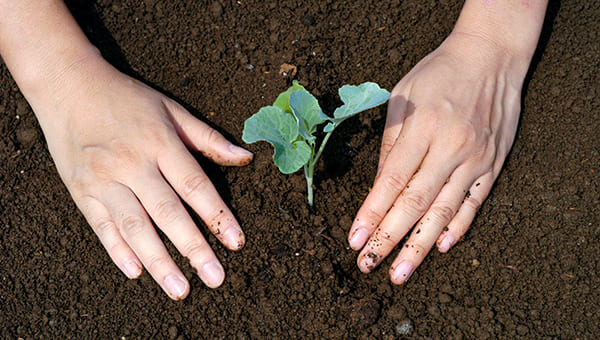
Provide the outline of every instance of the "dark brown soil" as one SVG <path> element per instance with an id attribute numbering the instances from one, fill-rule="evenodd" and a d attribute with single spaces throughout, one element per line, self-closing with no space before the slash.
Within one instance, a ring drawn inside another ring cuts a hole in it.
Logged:
<path id="1" fill-rule="evenodd" d="M 515 146 L 499 179 L 465 239 L 446 256 L 433 251 L 411 280 L 403 287 L 392 286 L 387 276 L 390 259 L 371 275 L 361 274 L 355 266 L 355 253 L 347 248 L 346 235 L 352 220 L 373 179 L 386 109 L 378 108 L 349 121 L 331 141 L 316 176 L 316 200 L 314 210 L 307 209 L 303 174 L 284 176 L 271 164 L 272 149 L 265 143 L 250 146 L 257 158 L 245 168 L 220 168 L 200 159 L 245 228 L 249 244 L 239 253 L 228 252 L 211 236 L 210 241 L 227 270 L 227 281 L 217 291 L 206 288 L 169 243 L 170 250 L 191 280 L 192 292 L 184 302 L 171 301 L 146 273 L 139 280 L 129 280 L 118 271 L 77 209 L 58 176 L 32 112 L 4 66 L 0 68 L 0 337 L 5 339 L 60 338 L 168 338 L 391 339 L 404 337 L 461 338 L 539 338 L 592 339 L 600 336 L 600 117 L 599 34 L 600 1 L 552 1 L 541 41 L 524 94 L 522 119 Z M 460 10 L 461 1 L 315 1 L 133 1 L 99 0 L 91 4 L 84 0 L 68 2 L 78 21 L 107 59 L 124 71 L 169 94 L 239 144 L 244 120 L 290 85 L 291 79 L 278 74 L 281 63 L 297 65 L 297 78 L 324 101 L 326 110 L 337 104 L 337 90 L 342 84 L 375 81 L 389 89 L 421 58 L 436 47 L 450 31 Z"/>

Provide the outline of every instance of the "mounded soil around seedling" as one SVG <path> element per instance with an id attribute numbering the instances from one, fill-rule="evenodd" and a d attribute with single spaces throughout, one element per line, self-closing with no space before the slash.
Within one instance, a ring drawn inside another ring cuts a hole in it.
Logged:
<path id="1" fill-rule="evenodd" d="M 599 2 L 593 0 L 552 1 L 539 47 L 524 92 L 522 117 L 515 144 L 501 175 L 466 237 L 445 256 L 434 250 L 405 286 L 392 286 L 387 275 L 391 257 L 370 275 L 361 274 L 355 265 L 356 253 L 347 248 L 346 233 L 374 178 L 386 108 L 377 108 L 345 122 L 329 143 L 316 172 L 315 208 L 306 207 L 304 175 L 283 176 L 271 162 L 272 148 L 265 143 L 250 145 L 256 159 L 245 168 L 222 168 L 198 158 L 246 230 L 248 243 L 240 253 L 227 251 L 210 235 L 209 240 L 228 272 L 224 285 L 215 291 L 205 287 L 169 242 L 167 246 L 192 283 L 191 295 L 182 302 L 171 301 L 145 272 L 139 280 L 128 280 L 112 262 L 70 198 L 57 173 L 33 114 L 5 67 L 0 65 L 0 338 L 168 338 L 391 339 L 404 337 L 463 338 L 537 338 L 594 339 L 600 334 L 600 197 Z M 448 35 L 460 11 L 461 1 L 256 1 L 130 1 L 100 0 L 96 1 L 69 1 L 69 6 L 91 40 L 109 61 L 125 72 L 170 95 L 234 141 L 241 143 L 243 121 L 291 85 L 292 77 L 278 74 L 283 63 L 297 66 L 296 78 L 320 99 L 329 114 L 338 103 L 336 90 L 342 85 L 374 81 L 388 89 Z"/>

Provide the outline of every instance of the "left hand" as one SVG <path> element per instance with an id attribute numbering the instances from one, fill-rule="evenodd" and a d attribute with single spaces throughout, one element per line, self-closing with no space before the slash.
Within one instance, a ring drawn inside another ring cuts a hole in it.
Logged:
<path id="1" fill-rule="evenodd" d="M 362 249 L 358 257 L 358 267 L 365 273 L 372 271 L 398 244 L 412 228 L 412 232 L 390 269 L 392 283 L 403 284 L 421 263 L 436 241 L 440 251 L 445 252 L 465 234 L 481 204 L 488 195 L 514 140 L 520 109 L 521 88 L 528 64 L 501 46 L 481 37 L 460 33 L 452 33 L 440 47 L 422 60 L 402 79 L 392 91 L 382 143 L 378 172 L 372 189 L 358 213 L 349 233 L 349 245 L 356 250 Z"/>

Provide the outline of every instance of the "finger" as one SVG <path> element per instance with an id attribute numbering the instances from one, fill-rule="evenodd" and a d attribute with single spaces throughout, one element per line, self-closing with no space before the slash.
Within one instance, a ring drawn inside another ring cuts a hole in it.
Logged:
<path id="1" fill-rule="evenodd" d="M 215 288 L 221 285 L 225 277 L 225 272 L 211 248 L 185 209 L 179 198 L 158 173 L 142 177 L 149 180 L 143 180 L 133 186 L 135 193 L 155 223 L 173 243 L 180 253 L 189 259 L 192 266 L 206 285 L 211 288 Z"/>
<path id="2" fill-rule="evenodd" d="M 466 195 L 468 187 L 473 183 L 473 175 L 471 171 L 466 170 L 468 166 L 460 166 L 452 175 L 449 180 L 444 186 L 428 210 L 423 216 L 414 228 L 411 235 L 402 248 L 399 254 L 394 261 L 390 269 L 390 277 L 393 283 L 398 284 L 404 283 L 422 262 L 433 246 L 440 234 L 452 220 Z"/>
<path id="3" fill-rule="evenodd" d="M 239 250 L 245 245 L 245 237 L 243 232 L 237 221 L 227 206 L 223 201 L 208 177 L 194 159 L 182 145 L 181 150 L 173 150 L 167 155 L 159 159 L 159 166 L 163 175 L 176 191 L 198 214 L 208 226 L 212 233 L 216 235 L 226 247 L 232 250 Z"/>
<path id="4" fill-rule="evenodd" d="M 253 153 L 231 143 L 217 131 L 193 116 L 186 110 L 178 104 L 169 99 L 165 99 L 164 102 L 166 108 L 172 115 L 178 134 L 187 146 L 202 153 L 206 157 L 221 165 L 231 165 L 240 166 L 248 164 L 253 159 Z"/>
<path id="5" fill-rule="evenodd" d="M 97 200 L 89 196 L 79 199 L 77 203 L 81 211 L 113 261 L 126 276 L 131 279 L 137 278 L 142 272 L 142 266 L 139 260 L 133 251 L 121 236 L 116 225 L 107 209 Z"/>
<path id="6" fill-rule="evenodd" d="M 104 190 L 101 200 L 107 208 L 116 223 L 118 229 L 123 238 L 133 250 L 154 279 L 173 300 L 183 299 L 189 293 L 189 285 L 186 279 L 169 255 L 164 245 L 157 234 L 148 217 L 135 195 L 127 188 L 119 184 L 114 183 Z"/>
<path id="7" fill-rule="evenodd" d="M 428 142 L 417 133 L 417 129 L 410 129 L 410 131 L 403 130 L 394 147 L 389 154 L 380 174 L 376 179 L 373 188 L 367 197 L 359 210 L 351 228 L 349 235 L 349 245 L 355 250 L 361 249 L 369 237 L 380 223 L 398 196 L 405 188 L 405 187 L 425 157 L 428 147 Z"/>
<path id="8" fill-rule="evenodd" d="M 462 238 L 469 228 L 481 205 L 489 194 L 493 185 L 495 178 L 492 172 L 488 172 L 477 179 L 467 193 L 457 213 L 449 224 L 447 230 L 442 233 L 436 241 L 439 252 L 445 253 Z"/>
<path id="9" fill-rule="evenodd" d="M 388 115 L 387 113 L 385 128 L 382 137 L 382 146 L 381 146 L 377 173 L 379 173 L 383 167 L 384 162 L 394 146 L 402 128 L 405 117 L 406 119 L 408 105 L 405 96 L 393 92 L 389 100 L 388 107 Z"/>
<path id="10" fill-rule="evenodd" d="M 393 206 L 388 212 L 377 229 L 371 236 L 358 257 L 358 265 L 362 272 L 369 272 L 381 262 L 392 250 L 429 208 L 453 170 L 455 166 L 449 162 L 442 163 L 438 160 L 444 159 L 435 154 L 429 154 L 424 161 L 421 169 L 411 180 L 404 191 L 399 195 Z"/>

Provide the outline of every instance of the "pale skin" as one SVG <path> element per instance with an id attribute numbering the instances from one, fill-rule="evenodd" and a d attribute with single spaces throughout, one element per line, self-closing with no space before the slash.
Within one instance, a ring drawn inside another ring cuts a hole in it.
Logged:
<path id="1" fill-rule="evenodd" d="M 383 136 L 377 175 L 373 187 L 359 211 L 349 233 L 349 243 L 352 248 L 360 251 L 357 261 L 360 270 L 366 273 L 371 271 L 387 257 L 405 236 L 411 234 L 390 267 L 389 274 L 392 282 L 399 285 L 405 283 L 434 246 L 444 254 L 466 233 L 482 203 L 486 199 L 512 145 L 518 122 L 523 82 L 538 41 L 548 1 L 519 1 L 467 0 L 454 30 L 441 46 L 418 63 L 393 89 L 388 107 L 388 114 Z"/>
<path id="2" fill-rule="evenodd" d="M 0 54 L 38 118 L 60 175 L 77 205 L 117 266 L 130 278 L 137 278 L 145 268 L 171 299 L 183 299 L 189 294 L 190 284 L 167 252 L 152 223 L 156 224 L 190 262 L 204 283 L 211 288 L 220 287 L 225 277 L 223 267 L 185 209 L 182 200 L 189 204 L 227 248 L 238 251 L 246 242 L 241 227 L 191 153 L 196 150 L 219 164 L 239 166 L 249 164 L 253 154 L 234 145 L 169 98 L 118 71 L 104 60 L 97 49 L 89 43 L 61 0 L 0 0 Z M 369 272 L 398 245 L 399 241 L 412 229 L 407 248 L 403 247 L 390 269 L 391 281 L 398 284 L 405 282 L 436 242 L 440 251 L 445 252 L 464 235 L 497 176 L 513 141 L 518 120 L 521 87 L 540 32 L 547 1 L 516 1 L 468 0 L 454 31 L 439 48 L 421 61 L 392 91 L 376 182 L 358 213 L 348 236 L 351 247 L 359 251 L 358 264 L 362 271 Z"/>
<path id="3" fill-rule="evenodd" d="M 58 171 L 77 205 L 117 266 L 130 278 L 137 278 L 144 268 L 173 300 L 185 298 L 189 294 L 190 284 L 167 251 L 151 222 L 155 223 L 190 262 L 204 283 L 211 288 L 219 287 L 226 277 L 223 268 L 207 242 L 187 212 L 180 198 L 190 205 L 225 246 L 232 250 L 243 248 L 245 238 L 240 226 L 188 149 L 196 150 L 219 164 L 242 166 L 253 160 L 251 153 L 228 142 L 222 135 L 194 117 L 177 103 L 145 85 L 119 72 L 102 58 L 97 49 L 89 43 L 62 2 L 57 0 L 10 1 L 0 0 L 0 13 L 11 13 L 0 17 L 0 52 L 5 62 L 34 111 L 44 132 Z"/>

